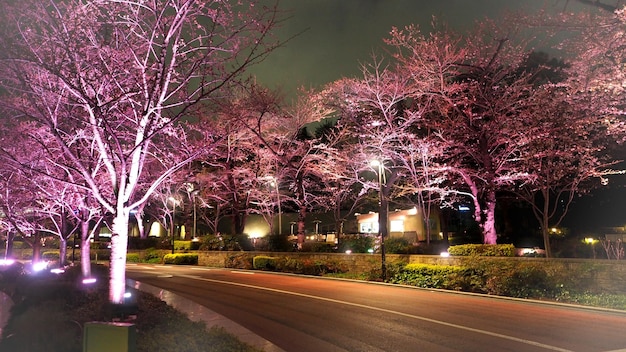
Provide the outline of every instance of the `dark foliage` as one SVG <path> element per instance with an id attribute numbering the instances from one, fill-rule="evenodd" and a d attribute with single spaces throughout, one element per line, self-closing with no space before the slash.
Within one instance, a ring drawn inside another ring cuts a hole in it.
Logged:
<path id="1" fill-rule="evenodd" d="M 51 274 L 29 275 L 17 264 L 12 268 L 0 272 L 0 289 L 9 295 L 15 303 L 11 312 L 11 317 L 3 332 L 0 342 L 0 351 L 21 351 L 78 352 L 83 350 L 82 340 L 84 323 L 94 321 L 112 321 L 118 319 L 125 319 L 135 324 L 137 335 L 137 351 L 259 351 L 242 343 L 234 336 L 226 333 L 220 328 L 207 329 L 203 323 L 192 322 L 184 315 L 157 298 L 143 292 L 132 292 L 135 299 L 129 299 L 123 307 L 111 306 L 108 302 L 107 276 L 109 268 L 102 266 L 95 267 L 93 272 L 99 279 L 99 283 L 85 290 L 80 284 L 80 269 L 76 267 L 59 276 Z"/>

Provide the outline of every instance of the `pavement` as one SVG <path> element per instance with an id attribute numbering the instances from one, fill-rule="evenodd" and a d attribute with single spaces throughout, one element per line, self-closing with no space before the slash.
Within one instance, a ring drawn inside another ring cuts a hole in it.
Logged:
<path id="1" fill-rule="evenodd" d="M 193 321 L 203 321 L 209 329 L 213 326 L 222 327 L 226 331 L 236 336 L 242 341 L 258 348 L 266 352 L 285 352 L 285 351 L 267 340 L 255 334 L 249 330 L 233 321 L 205 307 L 176 294 L 166 290 L 133 280 L 127 278 L 127 286 L 149 293 L 165 302 L 179 311 L 184 313 Z"/>

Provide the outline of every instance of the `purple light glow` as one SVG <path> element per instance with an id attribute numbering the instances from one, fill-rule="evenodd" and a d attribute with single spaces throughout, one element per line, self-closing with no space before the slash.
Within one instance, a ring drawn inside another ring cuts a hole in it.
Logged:
<path id="1" fill-rule="evenodd" d="M 83 284 L 87 285 L 96 283 L 96 278 L 84 278 L 82 281 Z"/>
<path id="2" fill-rule="evenodd" d="M 15 260 L 13 259 L 8 258 L 6 259 L 0 259 L 0 266 L 7 266 L 11 265 L 15 263 Z"/>

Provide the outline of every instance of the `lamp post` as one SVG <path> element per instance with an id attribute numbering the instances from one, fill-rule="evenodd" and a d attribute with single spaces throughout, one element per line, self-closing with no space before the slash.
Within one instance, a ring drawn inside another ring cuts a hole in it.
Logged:
<path id="1" fill-rule="evenodd" d="M 171 253 L 174 254 L 175 252 L 174 240 L 175 230 L 175 215 L 177 200 L 173 197 L 169 197 L 168 199 L 172 204 L 172 214 L 171 235 Z"/>
<path id="2" fill-rule="evenodd" d="M 280 195 L 278 181 L 275 177 L 271 177 L 272 181 L 271 182 L 271 186 L 275 187 L 276 192 L 277 196 L 278 210 L 278 235 L 282 235 L 282 213 L 281 208 Z"/>
<path id="3" fill-rule="evenodd" d="M 199 190 L 195 187 L 194 183 L 186 182 L 188 183 L 185 183 L 186 188 L 193 205 L 193 221 L 192 236 L 192 240 L 196 239 L 197 218 L 196 197 L 199 192 Z"/>
<path id="4" fill-rule="evenodd" d="M 385 242 L 385 238 L 387 234 L 387 219 L 388 215 L 387 208 L 388 204 L 384 195 L 383 188 L 386 182 L 385 177 L 384 170 L 384 166 L 382 162 L 378 160 L 372 160 L 369 164 L 373 167 L 377 167 L 378 182 L 379 188 L 379 203 L 380 205 L 378 219 L 379 227 L 378 225 L 378 230 L 380 238 L 381 248 L 381 274 L 383 282 L 387 281 L 386 280 L 386 263 Z"/>

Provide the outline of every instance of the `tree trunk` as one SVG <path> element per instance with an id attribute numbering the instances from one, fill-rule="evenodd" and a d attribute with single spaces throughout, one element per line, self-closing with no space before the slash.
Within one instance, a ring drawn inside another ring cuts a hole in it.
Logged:
<path id="1" fill-rule="evenodd" d="M 7 236 L 5 248 L 5 259 L 12 258 L 13 247 L 13 243 L 14 235 L 12 232 L 8 231 L 7 232 Z"/>
<path id="2" fill-rule="evenodd" d="M 118 212 L 113 220 L 112 228 L 111 245 L 110 270 L 110 278 L 109 299 L 112 304 L 123 304 L 126 284 L 125 279 L 126 258 L 127 254 L 128 234 L 129 217 L 130 213 L 128 209 L 123 208 L 118 210 Z"/>
<path id="3" fill-rule="evenodd" d="M 82 274 L 83 278 L 87 278 L 91 276 L 91 263 L 90 256 L 89 225 L 88 221 L 81 220 L 80 228 L 81 234 L 81 245 L 80 249 L 81 267 Z"/>
<path id="4" fill-rule="evenodd" d="M 32 252 L 32 262 L 36 262 L 40 261 L 41 257 L 41 245 L 40 236 L 38 233 L 34 233 L 30 238 L 25 238 L 26 242 L 27 243 L 31 246 Z"/>
<path id="5" fill-rule="evenodd" d="M 139 236 L 142 240 L 143 239 L 147 238 L 147 234 L 146 234 L 144 225 L 143 220 L 143 211 L 139 209 L 135 212 L 135 217 L 137 224 L 139 232 Z"/>
<path id="6" fill-rule="evenodd" d="M 497 244 L 497 235 L 495 227 L 495 219 L 496 197 L 495 192 L 490 190 L 487 194 L 487 198 L 484 213 L 485 211 L 484 221 L 481 225 L 483 233 L 484 239 L 485 244 Z"/>
<path id="7" fill-rule="evenodd" d="M 546 258 L 552 258 L 552 253 L 550 244 L 549 231 L 549 218 L 550 200 L 550 196 L 549 192 L 543 192 L 544 204 L 543 203 L 542 225 L 541 224 L 542 230 L 542 234 L 544 243 L 545 255 Z"/>
<path id="8" fill-rule="evenodd" d="M 298 250 L 301 250 L 305 241 L 305 226 L 306 210 L 306 206 L 300 204 L 299 208 L 297 230 L 298 228 L 297 235 L 297 246 Z"/>
<path id="9" fill-rule="evenodd" d="M 66 261 L 67 255 L 67 239 L 64 234 L 60 237 L 59 252 L 59 267 L 62 267 L 66 265 L 67 259 Z"/>

